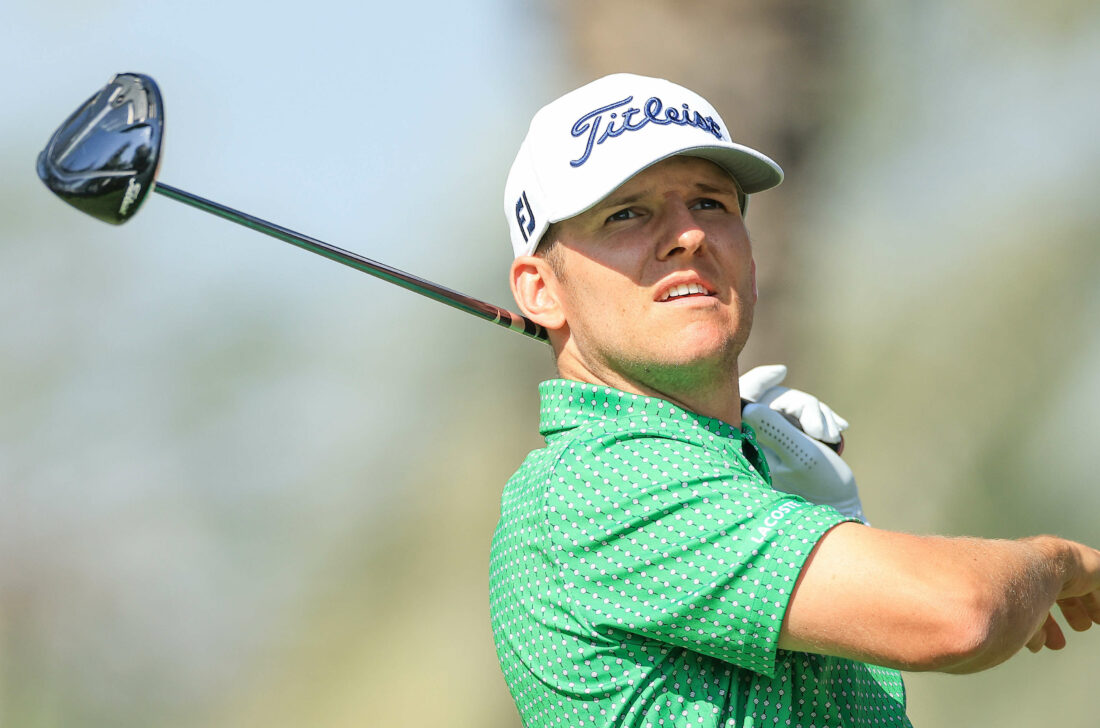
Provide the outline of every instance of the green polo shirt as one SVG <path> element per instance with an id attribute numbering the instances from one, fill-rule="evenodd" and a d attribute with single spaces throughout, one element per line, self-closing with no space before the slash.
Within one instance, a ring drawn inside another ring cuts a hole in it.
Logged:
<path id="1" fill-rule="evenodd" d="M 847 519 L 836 511 L 772 489 L 767 468 L 748 425 L 740 430 L 657 399 L 575 381 L 555 380 L 542 383 L 540 428 L 547 446 L 530 454 L 503 491 L 501 516 L 492 544 L 490 575 L 491 618 L 499 661 L 526 728 L 549 726 L 727 727 L 792 726 L 906 726 L 904 688 L 898 671 L 838 658 L 779 650 L 777 644 L 784 613 L 798 574 L 820 536 Z"/>

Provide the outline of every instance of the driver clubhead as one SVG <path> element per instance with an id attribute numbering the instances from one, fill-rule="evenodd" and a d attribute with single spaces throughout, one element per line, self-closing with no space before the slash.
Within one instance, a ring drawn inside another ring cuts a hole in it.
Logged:
<path id="1" fill-rule="evenodd" d="M 159 160 L 163 130 L 163 107 L 161 95 L 154 79 L 142 74 L 125 73 L 114 76 L 105 87 L 86 101 L 58 128 L 37 160 L 37 173 L 47 187 L 66 202 L 83 212 L 111 224 L 121 224 L 134 215 L 154 184 Z"/>

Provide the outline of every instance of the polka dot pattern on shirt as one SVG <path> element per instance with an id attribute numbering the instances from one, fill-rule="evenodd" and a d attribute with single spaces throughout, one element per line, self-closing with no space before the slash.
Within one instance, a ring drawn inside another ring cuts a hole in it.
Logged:
<path id="1" fill-rule="evenodd" d="M 490 570 L 490 611 L 501 668 L 526 726 L 906 726 L 904 689 L 898 672 L 837 658 L 778 650 L 783 614 L 800 570 L 820 536 L 847 519 L 833 510 L 772 489 L 751 431 L 688 412 L 664 400 L 573 381 L 555 380 L 541 384 L 540 428 L 547 446 L 530 454 L 503 491 L 500 522 L 493 540 Z"/>

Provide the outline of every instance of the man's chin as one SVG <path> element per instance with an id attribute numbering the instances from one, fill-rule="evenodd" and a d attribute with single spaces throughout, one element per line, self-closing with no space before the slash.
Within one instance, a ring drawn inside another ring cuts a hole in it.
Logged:
<path id="1" fill-rule="evenodd" d="M 688 325 L 668 330 L 650 329 L 644 339 L 634 336 L 632 345 L 610 350 L 589 349 L 578 339 L 571 338 L 558 357 L 559 371 L 571 378 L 622 387 L 631 382 L 639 385 L 658 384 L 707 388 L 736 376 L 738 358 L 749 331 L 733 331 L 713 326 Z"/>
<path id="2" fill-rule="evenodd" d="M 681 331 L 679 335 L 666 337 L 657 360 L 663 360 L 668 366 L 675 367 L 700 368 L 705 369 L 716 365 L 721 366 L 735 361 L 744 346 L 747 335 L 741 336 L 727 332 L 704 329 L 694 329 L 689 327 Z"/>

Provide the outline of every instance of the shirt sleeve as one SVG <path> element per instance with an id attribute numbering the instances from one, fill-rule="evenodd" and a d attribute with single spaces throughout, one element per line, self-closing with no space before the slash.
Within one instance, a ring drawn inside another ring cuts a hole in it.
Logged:
<path id="1" fill-rule="evenodd" d="M 575 617 L 587 623 L 593 632 L 606 636 L 623 631 L 707 655 L 768 676 L 773 676 L 780 629 L 790 595 L 799 573 L 817 541 L 836 524 L 849 520 L 831 507 L 814 505 L 796 496 L 773 490 L 742 458 L 737 440 L 722 450 L 666 437 L 631 436 L 580 440 L 564 449 L 547 486 L 545 507 L 552 554 Z"/>

